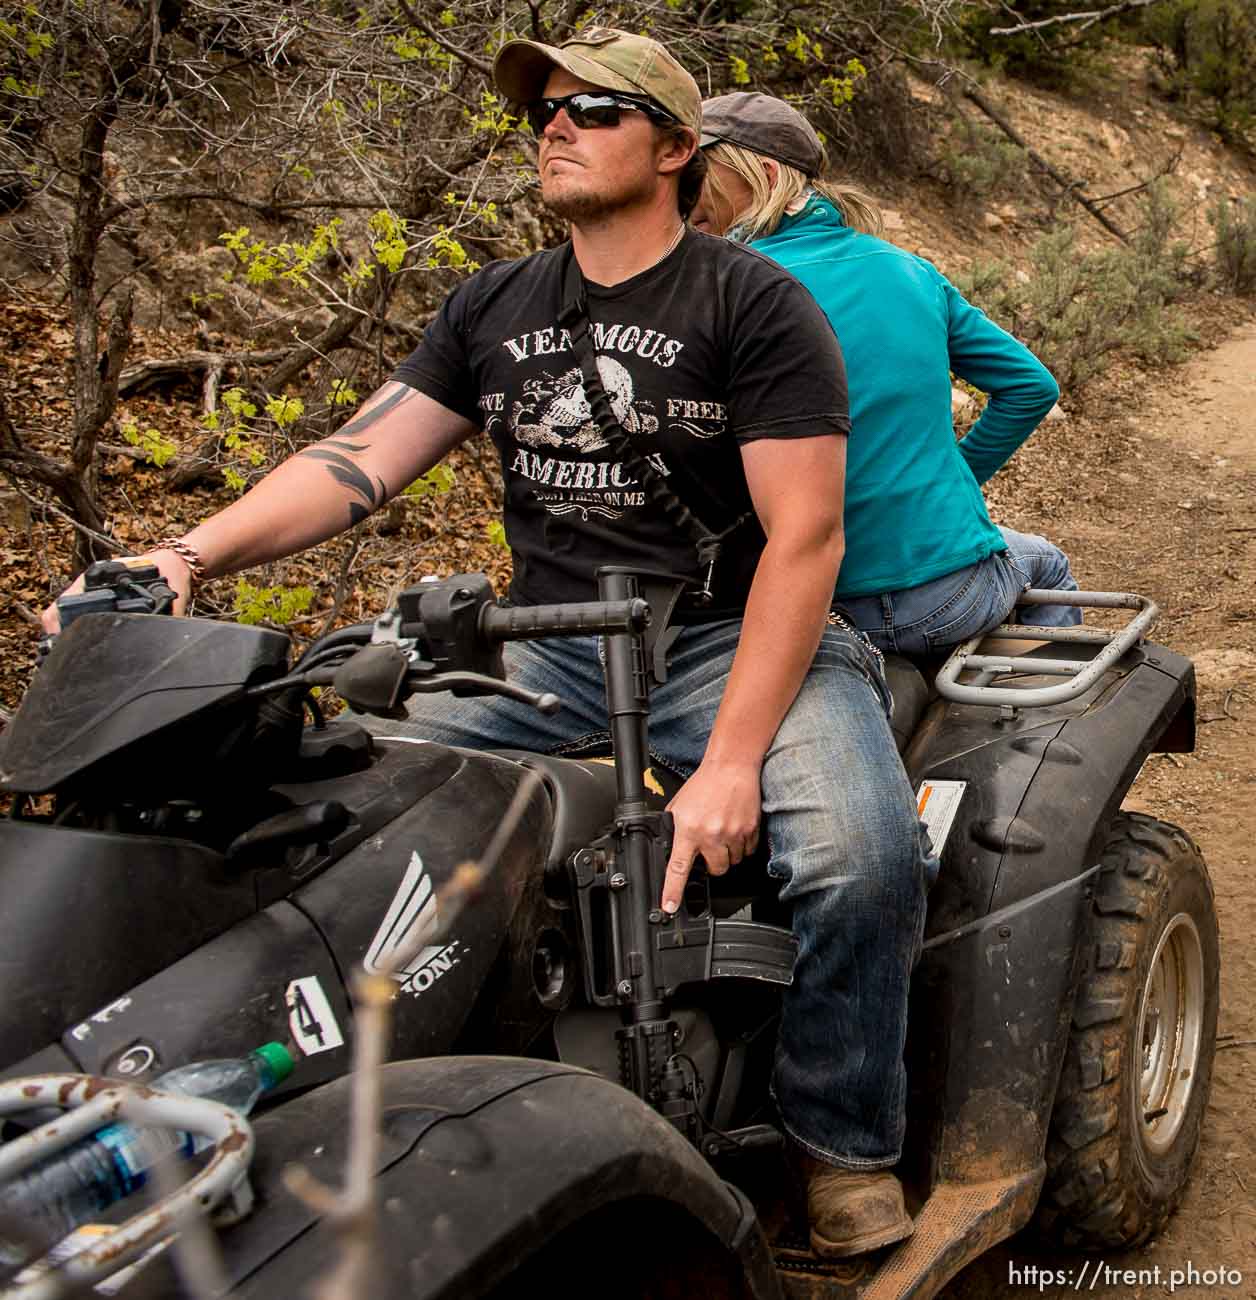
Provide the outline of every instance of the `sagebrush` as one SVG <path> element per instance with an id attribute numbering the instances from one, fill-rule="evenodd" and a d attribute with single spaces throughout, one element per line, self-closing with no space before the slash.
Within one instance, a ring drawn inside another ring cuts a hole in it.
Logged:
<path id="1" fill-rule="evenodd" d="M 1181 361 L 1193 336 L 1180 311 L 1172 306 L 1194 281 L 1185 244 L 1172 238 L 1174 208 L 1163 183 L 1150 186 L 1143 208 L 1143 222 L 1127 246 L 1086 252 L 1079 247 L 1077 227 L 1064 223 L 1041 238 L 1031 251 L 1031 272 L 1019 280 L 1000 264 L 982 264 L 957 281 L 962 292 L 1012 333 L 1026 342 L 1050 369 L 1063 389 L 1074 393 L 1104 367 L 1111 354 L 1123 350 L 1150 364 Z"/>
<path id="2" fill-rule="evenodd" d="M 1249 196 L 1235 202 L 1225 198 L 1219 199 L 1210 210 L 1209 216 L 1216 238 L 1216 258 L 1217 278 L 1221 286 L 1230 292 L 1244 295 L 1256 292 L 1256 199 Z"/>

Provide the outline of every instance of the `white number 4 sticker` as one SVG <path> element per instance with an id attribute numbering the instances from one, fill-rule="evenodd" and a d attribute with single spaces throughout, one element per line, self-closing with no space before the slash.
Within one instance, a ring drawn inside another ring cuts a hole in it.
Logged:
<path id="1" fill-rule="evenodd" d="M 295 979 L 287 987 L 285 999 L 289 1012 L 289 1024 L 292 1035 L 302 1052 L 308 1056 L 334 1049 L 343 1045 L 344 1039 L 327 998 L 317 976 Z"/>

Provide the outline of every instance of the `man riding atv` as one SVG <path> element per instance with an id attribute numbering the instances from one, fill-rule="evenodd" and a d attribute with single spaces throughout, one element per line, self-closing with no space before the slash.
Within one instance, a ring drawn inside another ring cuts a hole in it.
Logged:
<path id="1" fill-rule="evenodd" d="M 510 100 L 525 104 L 538 139 L 541 192 L 549 208 L 572 221 L 571 245 L 482 269 L 451 294 L 415 352 L 344 428 L 284 463 L 235 505 L 148 554 L 186 604 L 196 581 L 290 555 L 359 522 L 467 438 L 486 430 L 501 453 L 515 603 L 590 599 L 597 567 L 613 562 L 692 575 L 666 677 L 651 697 L 651 753 L 688 780 L 671 803 L 675 834 L 660 906 L 675 913 L 695 859 L 719 875 L 754 851 L 762 832 L 800 946 L 792 984 L 784 996 L 774 1079 L 775 1100 L 807 1177 L 812 1247 L 826 1256 L 847 1256 L 903 1239 L 913 1228 L 891 1167 L 899 1160 L 905 1124 L 904 1047 L 909 974 L 921 948 L 926 882 L 936 871 L 888 722 L 889 696 L 876 653 L 829 608 L 842 555 L 842 484 L 848 423 L 844 368 L 831 328 L 803 288 L 765 257 L 684 226 L 701 185 L 700 95 L 695 81 L 653 40 L 595 28 L 556 48 L 512 40 L 496 56 L 495 80 Z M 513 646 L 506 659 L 512 678 L 531 691 L 560 690 L 568 707 L 549 720 L 509 701 L 437 698 L 414 707 L 405 729 L 420 737 L 466 746 L 582 752 L 605 740 L 605 705 L 596 638 Z M 629 436 L 630 449 L 603 434 L 606 403 Z"/>

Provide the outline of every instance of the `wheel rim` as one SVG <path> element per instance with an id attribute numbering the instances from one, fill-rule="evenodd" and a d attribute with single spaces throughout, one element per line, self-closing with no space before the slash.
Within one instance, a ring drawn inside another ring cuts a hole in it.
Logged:
<path id="1" fill-rule="evenodd" d="M 1179 912 L 1162 930 L 1141 995 L 1135 1046 L 1141 1066 L 1138 1092 L 1134 1099 L 1134 1127 L 1146 1148 L 1153 1154 L 1162 1155 L 1171 1147 L 1185 1120 L 1198 1069 L 1203 1028 L 1204 992 L 1203 954 L 1198 929 L 1189 915 Z"/>

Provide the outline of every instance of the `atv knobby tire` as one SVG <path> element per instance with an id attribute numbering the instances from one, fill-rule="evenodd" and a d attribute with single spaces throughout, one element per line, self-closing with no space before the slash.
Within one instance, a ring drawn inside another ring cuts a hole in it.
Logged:
<path id="1" fill-rule="evenodd" d="M 1068 1046 L 1052 1118 L 1046 1152 L 1047 1175 L 1037 1219 L 1039 1229 L 1066 1247 L 1117 1249 L 1139 1244 L 1161 1229 L 1181 1199 L 1197 1148 L 1211 1083 L 1218 1004 L 1218 938 L 1212 886 L 1197 846 L 1180 828 L 1139 814 L 1120 814 L 1114 821 L 1096 878 Z"/>

